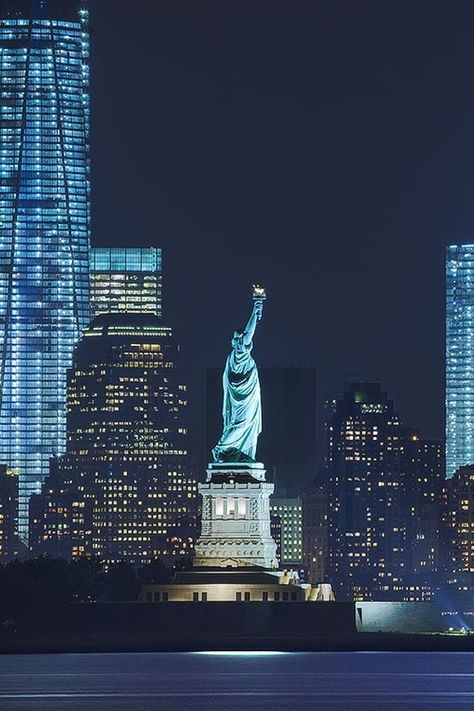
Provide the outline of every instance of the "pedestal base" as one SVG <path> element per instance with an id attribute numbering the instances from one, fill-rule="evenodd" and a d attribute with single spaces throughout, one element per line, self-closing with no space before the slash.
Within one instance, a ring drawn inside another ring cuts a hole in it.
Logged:
<path id="1" fill-rule="evenodd" d="M 276 557 L 276 545 L 270 533 L 269 497 L 273 493 L 274 485 L 265 481 L 265 470 L 260 463 L 244 464 L 211 464 L 207 471 L 207 482 L 198 486 L 203 499 L 201 536 L 196 543 L 194 565 L 198 567 L 229 567 L 233 568 L 253 566 L 274 570 L 278 565 Z"/>

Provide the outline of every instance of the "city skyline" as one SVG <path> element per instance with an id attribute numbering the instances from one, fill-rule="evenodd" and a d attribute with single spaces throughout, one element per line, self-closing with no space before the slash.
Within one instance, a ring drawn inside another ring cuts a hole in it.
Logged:
<path id="1" fill-rule="evenodd" d="M 72 344 L 80 331 L 79 320 L 86 321 L 89 304 L 86 300 L 88 255 L 84 253 L 89 233 L 89 207 L 80 204 L 80 199 L 89 198 L 88 185 L 89 74 L 88 15 L 85 3 L 77 1 L 73 6 L 42 0 L 33 6 L 33 20 L 29 20 L 26 12 L 29 2 L 21 3 L 16 10 L 9 9 L 2 56 L 7 74 L 18 83 L 18 75 L 12 71 L 24 68 L 24 98 L 22 120 L 18 121 L 18 96 L 10 104 L 6 96 L 2 126 L 8 138 L 15 138 L 20 149 L 18 193 L 13 211 L 12 246 L 11 262 L 5 261 L 4 273 L 11 276 L 5 283 L 5 355 L 3 369 L 7 386 L 9 373 L 19 386 L 4 387 L 3 402 L 8 404 L 8 395 L 12 403 L 5 411 L 8 446 L 3 447 L 3 457 L 6 463 L 20 473 L 20 533 L 26 538 L 26 503 L 31 492 L 37 493 L 47 470 L 47 459 L 64 453 L 64 404 L 63 380 Z M 127 245 L 96 246 L 95 239 L 90 253 L 91 301 L 92 312 L 99 313 L 119 310 L 152 312 L 162 316 L 162 241 L 155 238 L 155 246 L 135 246 L 138 240 L 129 233 Z M 449 282 L 457 280 L 453 270 L 448 267 L 448 299 L 447 304 L 448 352 L 448 420 L 450 403 L 458 398 L 459 372 L 454 373 L 454 390 L 451 386 L 450 356 L 452 343 L 461 337 L 450 333 L 454 323 L 462 319 L 461 330 L 464 334 L 465 303 L 458 302 L 453 308 L 449 300 L 450 289 L 459 297 L 460 289 Z M 351 308 L 347 307 L 348 320 L 340 322 L 342 332 L 352 320 L 362 331 L 364 324 L 372 324 L 377 299 L 372 298 L 365 300 L 359 298 Z M 68 216 L 70 264 L 61 250 L 65 243 L 65 235 L 60 236 L 58 254 L 51 255 L 55 235 L 46 231 L 53 214 L 53 201 L 60 216 Z M 288 351 L 288 335 L 297 320 L 306 318 L 304 308 L 288 320 L 282 312 L 282 327 L 276 337 L 280 336 L 276 352 L 279 359 L 295 352 L 300 353 L 300 340 Z M 65 207 L 60 205 L 60 196 L 51 201 L 51 176 L 44 177 L 37 174 L 53 157 L 61 164 L 58 175 L 64 179 Z M 203 348 L 187 350 L 187 363 L 202 380 L 201 362 L 210 358 L 207 341 L 211 341 L 215 330 L 207 326 L 210 339 L 200 339 Z M 40 318 L 42 329 L 44 316 L 53 335 L 41 333 L 35 335 L 46 340 L 33 344 L 38 346 L 33 359 L 32 343 L 28 341 L 26 351 L 17 345 L 33 327 L 34 317 Z M 64 116 L 58 119 L 57 130 L 48 125 L 49 131 L 38 125 L 45 115 L 44 95 L 48 95 L 53 110 L 57 103 Z M 169 272 L 170 294 L 178 282 L 182 287 L 180 297 L 189 295 L 189 284 L 186 276 L 187 256 L 184 250 L 179 266 L 183 277 L 175 282 L 173 268 Z M 302 447 L 312 449 L 315 430 L 314 417 L 311 404 L 304 419 L 309 424 L 304 436 L 300 431 Z M 15 252 L 22 238 L 15 240 L 22 225 L 26 227 L 24 242 L 38 236 L 37 253 L 33 254 L 31 249 Z M 55 308 L 62 317 L 67 311 L 67 296 L 72 297 L 73 317 L 77 321 L 74 334 L 68 327 L 71 316 L 68 312 L 65 324 L 54 321 Z M 214 314 L 227 309 L 227 299 L 232 310 L 232 290 L 227 282 L 227 291 L 214 300 Z M 59 345 L 56 357 L 57 373 L 41 361 L 41 353 L 53 352 L 52 340 L 56 337 Z M 180 335 L 186 337 L 195 326 L 196 307 L 201 310 L 198 299 L 193 299 L 187 312 L 192 318 L 192 328 L 188 331 L 190 322 L 179 325 Z M 195 435 L 190 448 L 197 462 L 201 457 L 201 446 L 197 444 L 198 420 L 196 416 L 189 432 Z M 291 458 L 280 467 L 283 479 L 291 474 L 296 480 L 301 475 Z M 308 486 L 317 470 L 317 461 L 322 462 L 322 447 L 314 457 L 311 474 L 305 468 L 304 477 Z M 292 277 L 288 271 L 288 279 L 274 294 L 276 305 L 284 290 L 290 300 L 295 295 L 286 289 Z M 41 374 L 34 388 L 21 369 L 23 365 L 31 372 Z M 53 278 L 45 279 L 44 263 L 49 257 L 54 263 Z M 269 343 L 262 339 L 258 358 L 266 366 L 276 355 L 266 360 L 259 354 L 268 351 Z M 22 222 L 22 210 L 32 210 L 31 224 Z M 327 353 L 332 345 L 324 339 L 318 344 L 321 353 Z M 14 458 L 19 440 L 26 463 Z M 183 303 L 182 299 L 169 300 L 172 314 Z M 74 51 L 66 55 L 64 48 L 69 41 L 76 42 Z M 204 295 L 207 281 L 201 277 L 199 297 Z M 293 445 L 286 441 L 288 452 L 293 450 L 298 439 L 296 430 Z M 58 289 L 57 299 L 49 304 L 49 298 L 54 288 Z M 456 468 L 448 456 L 448 473 L 452 474 Z M 27 41 L 35 31 L 38 35 L 31 48 Z M 289 415 L 288 408 L 274 402 L 274 406 Z M 365 369 L 361 380 L 374 382 Z M 51 434 L 47 428 L 53 420 L 57 430 Z M 468 464 L 470 455 L 465 455 L 457 463 Z M 295 487 L 292 495 L 302 494 L 304 487 Z M 31 158 L 31 165 L 38 165 L 34 175 L 26 158 Z M 286 422 L 282 427 L 288 435 L 292 427 Z M 78 131 L 78 119 L 83 119 L 82 132 Z M 20 33 L 22 39 L 15 42 L 14 31 Z M 320 388 L 320 395 L 326 396 L 328 387 Z M 460 431 L 456 420 L 455 435 L 459 440 Z M 272 456 L 264 456 L 266 463 L 272 465 Z M 41 455 L 41 464 L 29 462 Z M 275 336 L 275 328 L 269 331 L 271 341 Z M 125 203 L 125 213 L 134 207 Z M 413 425 L 411 418 L 404 416 L 404 421 Z M 23 416 L 26 423 L 33 423 L 29 428 L 21 422 Z M 298 283 L 300 290 L 304 293 L 305 284 Z M 75 247 L 81 253 L 75 261 Z M 342 293 L 344 285 L 342 281 L 337 286 Z M 387 378 L 380 377 L 381 381 L 386 388 Z M 71 170 L 71 176 L 65 177 L 66 168 Z M 23 195 L 21 180 L 25 180 L 25 191 Z M 468 253 L 472 247 L 458 248 Z M 274 451 L 279 438 L 271 443 Z M 85 183 L 80 182 L 78 175 L 85 177 Z M 10 214 L 7 199 L 6 218 Z M 37 272 L 43 269 L 39 283 Z M 469 443 L 469 435 L 460 437 Z M 94 197 L 93 204 L 103 205 Z M 305 307 L 311 309 L 312 305 L 308 300 Z M 200 410 L 198 397 L 195 412 Z M 126 155 L 127 144 L 124 140 L 123 147 Z M 253 258 L 242 263 L 253 264 Z M 313 382 L 307 391 L 315 390 Z M 54 396 L 58 406 L 52 407 Z M 302 330 L 303 343 L 307 332 Z M 458 354 L 452 361 L 458 364 Z M 294 406 L 298 409 L 296 393 Z M 422 426 L 424 437 L 428 430 Z M 178 319 L 170 319 L 174 326 Z M 36 79 L 41 90 L 37 92 Z M 9 153 L 5 153 L 7 166 Z M 392 344 L 395 355 L 395 339 Z M 464 400 L 461 409 L 466 410 Z M 48 379 L 53 374 L 48 388 Z M 470 391 L 467 385 L 463 392 Z M 450 430 L 448 426 L 448 447 Z M 330 308 L 325 315 L 330 316 Z"/>
<path id="2" fill-rule="evenodd" d="M 173 6 L 117 3 L 114 15 L 92 0 L 94 20 L 94 188 L 93 243 L 125 245 L 131 234 L 164 249 L 166 312 L 180 330 L 184 354 L 190 354 L 195 413 L 203 410 L 203 387 L 195 373 L 207 367 L 219 367 L 225 356 L 223 299 L 237 318 L 239 296 L 256 279 L 266 284 L 269 300 L 258 357 L 266 365 L 317 365 L 319 422 L 326 391 L 340 388 L 345 370 L 381 383 L 395 396 L 406 421 L 420 426 L 425 436 L 441 438 L 444 428 L 444 245 L 473 240 L 474 218 L 471 196 L 473 147 L 467 120 L 473 102 L 466 73 L 473 54 L 468 32 L 474 10 L 464 5 L 447 16 L 437 3 L 412 8 L 408 24 L 402 7 L 337 3 L 330 8 L 302 1 L 296 14 L 283 1 L 247 9 L 237 4 L 181 3 Z M 237 241 L 252 255 L 253 268 L 227 258 Z M 118 97 L 109 80 L 113 72 L 120 77 L 127 99 Z M 117 58 L 110 50 L 118 43 L 135 49 Z M 121 179 L 121 165 L 127 165 L 135 177 L 131 185 Z M 213 320 L 202 347 L 202 318 Z M 147 114 L 133 109 L 147 95 Z M 112 204 L 122 206 L 114 216 L 109 209 Z M 141 35 L 140 47 L 130 37 Z M 188 303 L 187 292 L 199 297 Z"/>
<path id="3" fill-rule="evenodd" d="M 0 707 L 169 708 L 367 708 L 470 704 L 474 691 L 470 666 L 474 644 L 474 177 L 473 2 L 422 0 L 411 4 L 378 0 L 160 0 L 0 0 Z"/>

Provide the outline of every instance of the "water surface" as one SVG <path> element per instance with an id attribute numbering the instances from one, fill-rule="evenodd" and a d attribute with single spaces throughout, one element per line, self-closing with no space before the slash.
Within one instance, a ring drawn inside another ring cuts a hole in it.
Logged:
<path id="1" fill-rule="evenodd" d="M 295 709 L 388 711 L 394 709 L 474 709 L 474 653 L 374 653 L 370 652 L 326 653 L 224 653 L 160 653 L 20 655 L 0 656 L 0 710 L 5 711 L 73 710 L 102 711 L 200 710 Z"/>

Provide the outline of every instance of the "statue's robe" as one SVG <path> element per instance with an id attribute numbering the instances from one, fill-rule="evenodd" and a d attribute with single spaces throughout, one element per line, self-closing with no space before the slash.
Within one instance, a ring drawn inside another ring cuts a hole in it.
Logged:
<path id="1" fill-rule="evenodd" d="M 213 451 L 214 461 L 228 462 L 255 461 L 257 440 L 262 428 L 261 397 L 260 386 L 256 364 L 250 354 L 252 349 L 253 343 L 248 346 L 242 345 L 233 348 L 227 359 L 223 375 L 223 416 L 224 424 L 222 436 Z"/>

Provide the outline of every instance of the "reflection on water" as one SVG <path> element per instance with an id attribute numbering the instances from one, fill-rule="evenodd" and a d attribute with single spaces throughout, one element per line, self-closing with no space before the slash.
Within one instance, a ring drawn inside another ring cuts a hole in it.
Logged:
<path id="1" fill-rule="evenodd" d="M 288 654 L 287 652 L 271 651 L 236 651 L 230 650 L 228 651 L 223 650 L 219 651 L 207 651 L 197 652 L 194 654 L 203 655 L 217 656 L 230 657 L 242 657 L 246 658 L 265 657 L 275 657 L 275 656 Z"/>
<path id="2" fill-rule="evenodd" d="M 436 710 L 458 708 L 474 709 L 474 655 L 463 653 L 291 653 L 248 651 L 185 653 L 22 655 L 0 656 L 0 709 L 24 711 L 100 710 L 131 711 L 157 709 L 168 711 L 187 709 L 207 710 L 219 707 L 219 711 L 250 709 L 310 709 L 338 711 L 359 710 L 423 709 L 432 707 Z"/>

